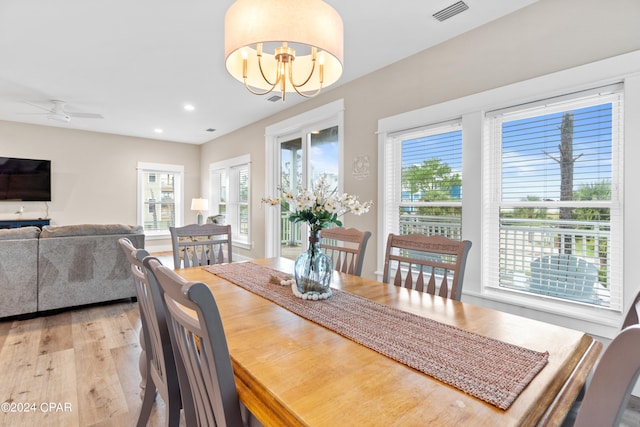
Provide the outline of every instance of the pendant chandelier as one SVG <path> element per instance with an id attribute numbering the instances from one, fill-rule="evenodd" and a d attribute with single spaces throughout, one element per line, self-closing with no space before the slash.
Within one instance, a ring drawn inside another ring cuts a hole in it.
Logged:
<path id="1" fill-rule="evenodd" d="M 295 92 L 305 97 L 314 97 L 324 88 L 336 82 L 342 74 L 343 50 L 343 25 L 340 15 L 329 5 L 321 0 L 237 0 L 228 10 L 225 17 L 225 46 L 226 68 L 233 77 L 243 83 L 250 92 L 257 95 L 263 95 L 275 90 L 281 92 L 281 99 L 285 101 L 285 92 Z"/>

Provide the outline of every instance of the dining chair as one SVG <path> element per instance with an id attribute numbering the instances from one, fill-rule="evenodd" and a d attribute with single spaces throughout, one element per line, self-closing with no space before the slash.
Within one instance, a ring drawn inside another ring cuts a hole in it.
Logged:
<path id="1" fill-rule="evenodd" d="M 640 292 L 638 292 L 630 307 L 624 320 L 622 325 L 622 329 L 632 325 L 639 324 L 638 304 L 640 304 Z"/>
<path id="2" fill-rule="evenodd" d="M 368 240 L 371 236 L 371 232 L 367 231 L 361 231 L 354 228 L 334 227 L 321 230 L 320 235 L 321 239 L 320 246 L 324 250 L 326 254 L 332 258 L 335 270 L 345 273 L 352 274 L 357 276 L 361 275 L 366 247 Z"/>
<path id="3" fill-rule="evenodd" d="M 606 426 L 616 426 L 620 425 L 621 418 L 627 406 L 633 388 L 640 374 L 640 359 L 637 354 L 640 350 L 640 325 L 631 325 L 621 331 L 607 347 L 596 367 L 575 420 L 574 427 Z"/>
<path id="4" fill-rule="evenodd" d="M 561 427 L 570 427 L 574 425 L 578 412 L 579 414 L 580 409 L 584 403 L 585 394 L 587 389 L 587 385 L 591 382 L 593 373 L 591 373 L 578 395 L 564 421 Z M 621 327 L 621 331 L 627 328 L 627 327 L 640 324 L 638 310 L 638 305 L 640 302 L 640 293 L 639 291 L 628 310 L 622 325 Z"/>
<path id="5" fill-rule="evenodd" d="M 243 425 L 243 417 L 255 420 L 239 401 L 232 367 L 224 330 L 216 302 L 209 288 L 202 282 L 188 282 L 156 259 L 149 257 L 144 260 L 144 265 L 153 276 L 161 289 L 169 327 L 172 346 L 179 359 L 178 374 L 181 387 L 188 388 L 195 408 L 198 426 L 225 426 L 234 427 Z"/>
<path id="6" fill-rule="evenodd" d="M 385 255 L 383 275 L 383 282 L 436 295 L 460 301 L 461 296 L 466 259 L 472 244 L 469 240 L 459 241 L 453 240 L 444 236 L 436 235 L 429 236 L 417 233 L 405 235 L 398 235 L 391 233 L 388 237 Z M 394 272 L 393 278 L 389 277 Z"/>
<path id="7" fill-rule="evenodd" d="M 232 262 L 232 237 L 230 225 L 210 224 L 192 224 L 181 227 L 170 227 L 174 264 L 174 268 L 198 266 L 215 264 L 227 262 Z"/>
<path id="8" fill-rule="evenodd" d="M 189 402 L 184 402 L 181 395 L 175 361 L 166 320 L 164 307 L 157 286 L 152 286 L 141 261 L 150 254 L 144 249 L 136 249 L 128 238 L 120 238 L 119 243 L 126 255 L 131 267 L 140 313 L 145 356 L 143 372 L 145 374 L 142 404 L 137 423 L 138 427 L 146 426 L 148 422 L 157 391 L 165 402 L 165 418 L 167 426 L 178 426 L 180 421 L 180 409 L 185 406 L 185 421 L 193 420 L 193 409 L 189 407 Z"/>

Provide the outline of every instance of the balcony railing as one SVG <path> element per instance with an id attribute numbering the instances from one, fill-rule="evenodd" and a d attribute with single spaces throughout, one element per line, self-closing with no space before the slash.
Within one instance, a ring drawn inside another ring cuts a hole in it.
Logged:
<path id="1" fill-rule="evenodd" d="M 286 246 L 300 246 L 302 242 L 302 238 L 301 227 L 298 225 L 289 221 L 289 214 L 282 214 L 281 217 L 281 245 Z"/>
<path id="2" fill-rule="evenodd" d="M 598 305 L 609 306 L 611 291 L 608 285 L 610 266 L 610 227 L 608 221 L 568 221 L 549 219 L 532 219 L 502 218 L 500 229 L 500 287 L 531 292 Z M 461 239 L 461 221 L 459 217 L 432 216 L 409 214 L 400 215 L 399 228 L 400 234 L 422 233 L 428 235 L 439 234 L 454 239 Z M 300 229 L 282 216 L 282 245 L 301 245 Z M 532 287 L 532 264 L 535 283 L 542 282 L 553 289 L 548 292 L 536 286 Z M 589 292 L 589 298 L 577 295 Z"/>

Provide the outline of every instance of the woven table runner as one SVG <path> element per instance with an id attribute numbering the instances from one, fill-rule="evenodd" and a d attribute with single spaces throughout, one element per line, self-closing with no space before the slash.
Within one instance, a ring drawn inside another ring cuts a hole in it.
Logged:
<path id="1" fill-rule="evenodd" d="M 303 300 L 294 296 L 289 286 L 281 286 L 272 282 L 292 278 L 288 274 L 249 262 L 234 263 L 208 266 L 204 269 L 265 298 L 300 316 L 319 324 L 377 352 L 424 373 L 505 411 L 548 361 L 548 352 L 538 352 L 486 337 L 391 307 L 334 288 L 330 299 L 317 301 Z"/>

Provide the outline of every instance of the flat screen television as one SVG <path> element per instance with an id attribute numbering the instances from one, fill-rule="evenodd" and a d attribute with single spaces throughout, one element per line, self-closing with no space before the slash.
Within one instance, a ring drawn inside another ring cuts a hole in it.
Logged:
<path id="1" fill-rule="evenodd" d="M 0 157 L 0 200 L 7 201 L 51 201 L 51 160 L 24 159 L 18 158 Z"/>

